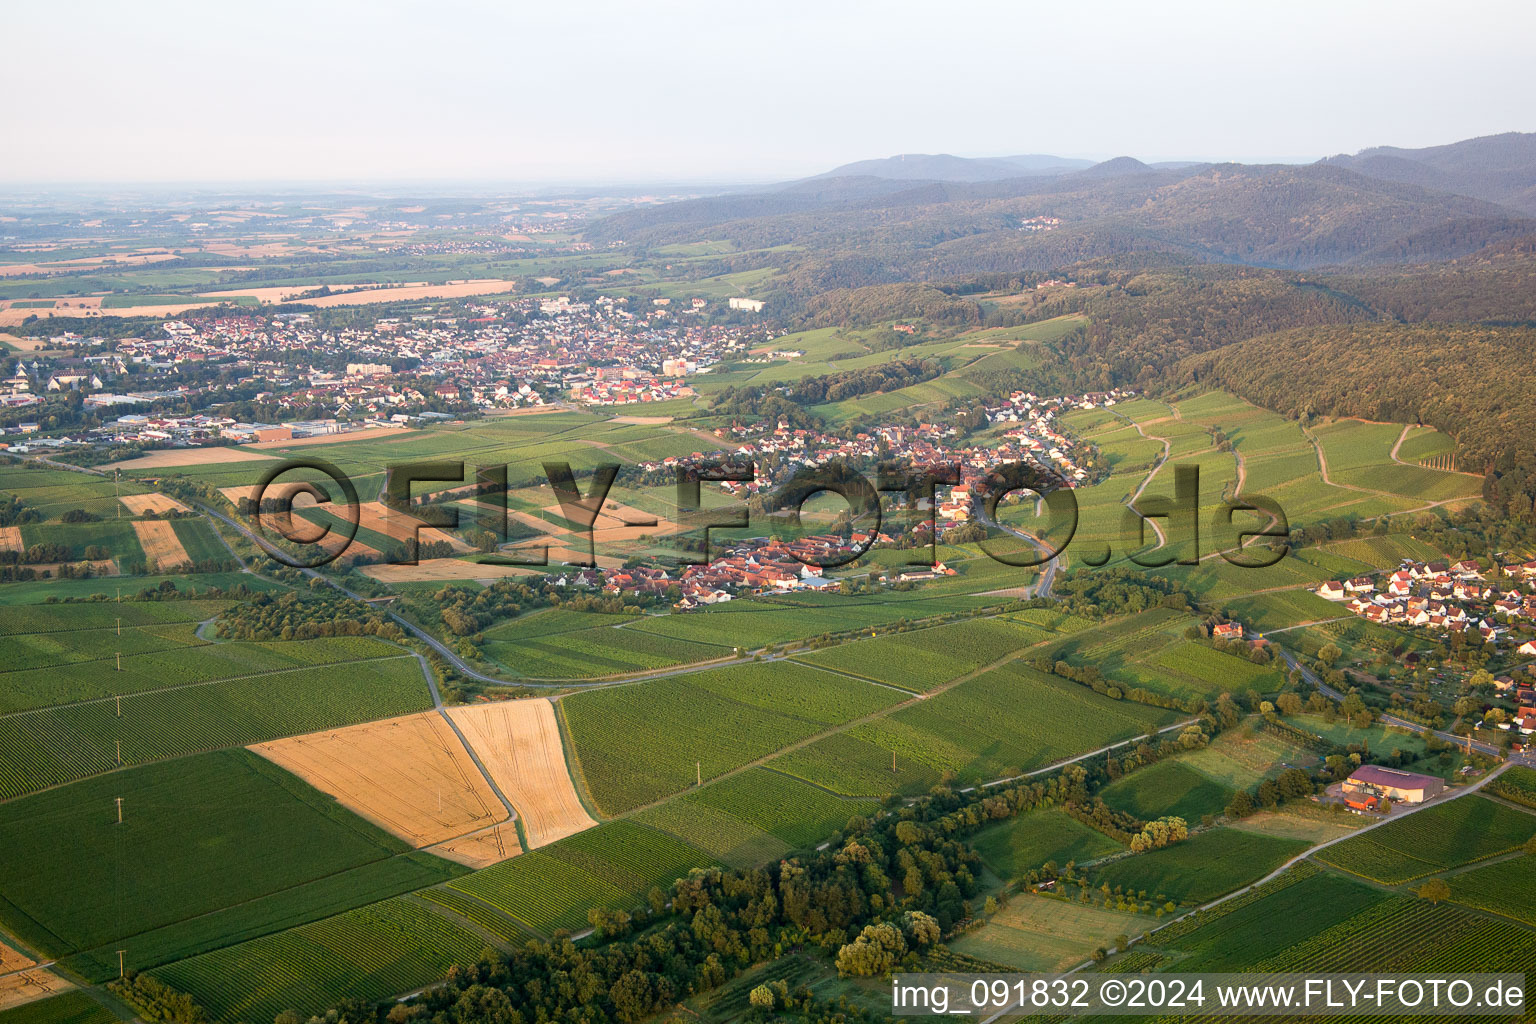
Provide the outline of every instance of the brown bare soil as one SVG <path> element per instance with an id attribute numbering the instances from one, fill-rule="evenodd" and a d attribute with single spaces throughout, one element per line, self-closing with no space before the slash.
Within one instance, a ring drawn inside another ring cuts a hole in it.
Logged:
<path id="1" fill-rule="evenodd" d="M 419 848 L 445 842 L 507 819 L 506 811 L 452 729 L 436 711 L 255 745 L 251 749 L 334 797 L 352 811 Z"/>
<path id="2" fill-rule="evenodd" d="M 161 572 L 189 564 L 190 560 L 170 522 L 158 520 L 133 522 L 133 528 L 151 566 Z"/>
<path id="3" fill-rule="evenodd" d="M 484 565 L 450 558 L 420 560 L 418 565 L 375 564 L 362 567 L 361 572 L 384 583 L 414 582 L 440 580 L 491 580 L 502 577 L 534 574 L 538 570 L 516 566 Z"/>
<path id="4" fill-rule="evenodd" d="M 509 821 L 493 826 L 487 830 L 456 838 L 429 848 L 427 852 L 446 858 L 476 869 L 485 868 L 523 853 L 514 824 Z"/>
<path id="5" fill-rule="evenodd" d="M 319 445 L 336 444 L 387 437 L 403 440 L 416 436 L 420 432 L 398 427 L 374 427 L 361 430 L 329 435 L 322 435 L 288 440 L 254 443 L 250 447 L 259 450 L 283 449 Z"/>
<path id="6" fill-rule="evenodd" d="M 410 540 L 412 523 L 420 520 L 386 508 L 380 503 L 375 501 L 360 504 L 358 511 L 360 527 L 402 542 Z M 456 552 L 467 553 L 476 550 L 467 543 L 452 534 L 436 528 L 423 526 L 417 536 L 420 543 L 444 541 L 450 544 Z"/>
<path id="7" fill-rule="evenodd" d="M 189 508 L 178 500 L 163 494 L 123 495 L 119 500 L 128 511 L 135 515 L 151 512 L 162 514 L 168 511 L 189 512 Z"/>
<path id="8" fill-rule="evenodd" d="M 22 552 L 26 549 L 20 528 L 16 526 L 0 527 L 0 551 Z"/>
<path id="9" fill-rule="evenodd" d="M 75 986 L 47 970 L 37 969 L 0 978 L 0 1010 L 6 1010 L 62 993 Z"/>
<path id="10" fill-rule="evenodd" d="M 243 461 L 264 461 L 275 457 L 266 454 L 250 450 L 249 446 L 235 447 L 218 447 L 164 450 L 110 464 L 111 468 L 131 470 L 177 467 Z"/>
<path id="11" fill-rule="evenodd" d="M 35 961 L 0 941 L 0 975 L 9 974 L 35 965 Z"/>
<path id="12" fill-rule="evenodd" d="M 534 849 L 597 824 L 579 800 L 566 764 L 561 735 L 551 701 L 535 698 L 451 708 L 449 712 L 502 792 L 517 809 L 529 847 Z"/>

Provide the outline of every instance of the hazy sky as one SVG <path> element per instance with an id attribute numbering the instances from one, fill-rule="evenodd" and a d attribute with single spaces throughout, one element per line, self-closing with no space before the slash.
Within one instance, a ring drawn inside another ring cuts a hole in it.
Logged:
<path id="1" fill-rule="evenodd" d="M 9 182 L 469 179 L 524 182 L 777 180 L 824 170 L 844 161 L 909 152 L 947 152 L 970 156 L 1039 153 L 1096 158 L 1303 160 L 1378 144 L 1422 146 L 1510 130 L 1536 130 L 1536 76 L 1530 73 L 1536 6 L 1523 0 L 1214 2 L 965 2 L 705 2 L 574 0 L 217 2 L 53 0 L 7 5 L 0 83 L 0 179 Z"/>

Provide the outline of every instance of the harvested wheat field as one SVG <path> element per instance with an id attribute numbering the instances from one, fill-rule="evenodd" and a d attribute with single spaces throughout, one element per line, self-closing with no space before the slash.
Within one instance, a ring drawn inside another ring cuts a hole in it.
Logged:
<path id="1" fill-rule="evenodd" d="M 121 495 L 119 500 L 128 511 L 135 515 L 151 512 L 162 514 L 168 511 L 186 512 L 191 511 L 186 505 L 176 499 L 161 494 Z"/>
<path id="2" fill-rule="evenodd" d="M 27 968 L 35 966 L 35 961 L 0 941 L 0 975 L 10 974 Z"/>
<path id="3" fill-rule="evenodd" d="M 255 745 L 251 749 L 336 798 L 342 805 L 417 847 L 426 847 L 476 831 L 510 817 L 450 725 L 436 711 Z"/>
<path id="4" fill-rule="evenodd" d="M 502 577 L 534 574 L 538 570 L 517 566 L 509 566 L 473 563 L 452 558 L 422 559 L 417 565 L 374 564 L 362 567 L 361 572 L 383 583 L 415 582 L 441 580 L 483 580 L 490 581 Z"/>
<path id="5" fill-rule="evenodd" d="M 623 424 L 640 425 L 663 425 L 673 422 L 674 416 L 652 416 L 622 415 L 613 417 L 608 422 Z"/>
<path id="6" fill-rule="evenodd" d="M 25 544 L 19 527 L 15 526 L 0 527 L 0 551 L 19 552 L 25 551 Z"/>
<path id="7" fill-rule="evenodd" d="M 37 969 L 0 977 L 0 1011 L 19 1006 L 53 996 L 73 988 L 72 984 L 45 969 Z"/>
<path id="8" fill-rule="evenodd" d="M 190 563 L 190 559 L 170 522 L 161 520 L 134 521 L 133 528 L 151 566 L 159 570 L 164 571 Z"/>
<path id="9" fill-rule="evenodd" d="M 534 849 L 597 824 L 579 800 L 566 764 L 561 735 L 551 701 L 537 698 L 452 708 L 448 711 L 502 792 L 516 807 L 529 847 Z"/>
<path id="10" fill-rule="evenodd" d="M 245 447 L 216 446 L 216 447 L 164 450 L 110 464 L 111 468 L 130 470 L 165 468 L 245 461 L 267 460 L 275 457 L 252 451 Z"/>
<path id="11" fill-rule="evenodd" d="M 275 480 L 264 494 L 265 498 L 273 500 L 293 500 L 299 493 L 305 482 L 297 480 L 280 480 Z M 260 485 L 252 484 L 219 488 L 219 493 L 233 504 L 238 505 L 242 498 L 255 499 Z M 333 483 L 330 491 L 338 490 Z M 300 503 L 295 501 L 296 507 L 303 507 Z"/>
<path id="12" fill-rule="evenodd" d="M 482 831 L 454 839 L 428 848 L 427 852 L 443 857 L 476 869 L 484 868 L 519 855 L 522 851 L 515 826 L 510 820 Z"/>
<path id="13" fill-rule="evenodd" d="M 388 509 L 378 501 L 362 503 L 359 507 L 359 524 L 362 528 L 401 542 L 407 542 L 412 534 L 412 526 L 420 521 L 409 515 Z M 424 524 L 416 535 L 419 543 L 448 542 L 456 552 L 467 553 L 475 550 L 472 546 L 452 534 Z"/>
<path id="14" fill-rule="evenodd" d="M 283 449 L 343 443 L 378 439 L 384 437 L 404 440 L 420 435 L 419 431 L 398 427 L 374 427 L 361 430 L 335 434 L 324 434 L 308 437 L 276 441 L 258 442 L 249 446 L 259 450 Z"/>

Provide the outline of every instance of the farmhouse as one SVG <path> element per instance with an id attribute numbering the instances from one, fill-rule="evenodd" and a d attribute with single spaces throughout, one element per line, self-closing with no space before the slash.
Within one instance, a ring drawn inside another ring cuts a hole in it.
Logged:
<path id="1" fill-rule="evenodd" d="M 1419 804 L 1444 792 L 1445 784 L 1440 778 L 1373 765 L 1362 765 L 1342 785 L 1346 798 L 1368 796 L 1381 797 L 1409 804 Z"/>

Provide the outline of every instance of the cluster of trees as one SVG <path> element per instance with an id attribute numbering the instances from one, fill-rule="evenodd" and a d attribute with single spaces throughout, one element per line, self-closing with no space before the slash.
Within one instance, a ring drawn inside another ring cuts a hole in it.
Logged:
<path id="1" fill-rule="evenodd" d="M 369 635 L 394 640 L 404 640 L 403 630 L 379 609 L 351 598 L 318 580 L 314 580 L 308 593 L 260 593 L 226 611 L 218 620 L 218 634 L 224 638 L 248 640 L 301 640 L 321 637 Z"/>
<path id="2" fill-rule="evenodd" d="M 8 493 L 0 492 L 0 527 L 7 527 L 39 522 L 43 519 L 42 515 L 35 509 L 28 507 L 18 496 Z"/>
<path id="3" fill-rule="evenodd" d="M 787 391 L 787 397 L 793 402 L 805 405 L 817 405 L 835 402 L 877 392 L 887 392 L 933 379 L 943 374 L 945 368 L 938 360 L 908 357 L 865 367 L 812 377 L 803 377 Z"/>
<path id="4" fill-rule="evenodd" d="M 1154 607 L 1165 607 L 1183 610 L 1193 606 L 1193 596 L 1179 583 L 1158 575 L 1149 575 L 1143 570 L 1119 566 L 1109 569 L 1080 569 L 1058 574 L 1052 584 L 1052 592 L 1059 599 L 1057 606 L 1070 614 L 1095 619 L 1103 619 L 1138 613 Z"/>
<path id="5" fill-rule="evenodd" d="M 1134 854 L 1162 848 L 1187 839 L 1189 834 L 1188 824 L 1182 817 L 1169 816 L 1145 823 L 1141 831 L 1130 838 L 1130 848 Z"/>

